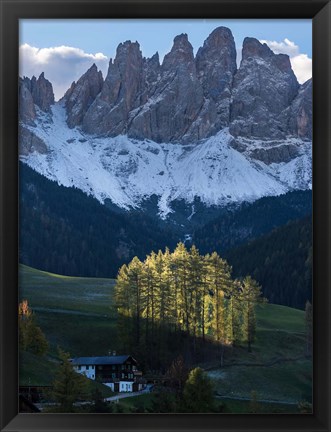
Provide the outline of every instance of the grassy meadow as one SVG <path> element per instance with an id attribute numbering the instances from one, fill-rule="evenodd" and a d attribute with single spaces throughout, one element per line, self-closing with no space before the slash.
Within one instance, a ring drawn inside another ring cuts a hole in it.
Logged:
<path id="1" fill-rule="evenodd" d="M 305 327 L 303 311 L 273 304 L 265 304 L 257 307 L 257 333 L 252 352 L 248 352 L 246 346 L 235 346 L 225 357 L 224 365 L 221 369 L 217 363 L 206 363 L 201 365 L 213 380 L 216 399 L 224 404 L 224 412 L 246 412 L 254 391 L 261 412 L 297 412 L 297 406 L 300 401 L 311 401 L 312 385 L 312 360 L 305 358 Z M 26 353 L 21 357 L 20 370 L 20 384 L 49 384 L 52 380 L 58 345 L 73 356 L 83 356 L 108 355 L 109 351 L 117 350 L 118 344 L 116 329 L 116 311 L 112 305 L 112 297 L 115 281 L 111 279 L 81 278 L 61 276 L 41 271 L 22 265 L 20 269 L 20 299 L 27 299 L 36 316 L 38 324 L 42 329 L 51 345 L 47 358 L 36 358 L 31 354 Z M 123 412 L 128 412 L 134 408 L 150 406 L 152 395 L 143 395 L 121 400 Z"/>

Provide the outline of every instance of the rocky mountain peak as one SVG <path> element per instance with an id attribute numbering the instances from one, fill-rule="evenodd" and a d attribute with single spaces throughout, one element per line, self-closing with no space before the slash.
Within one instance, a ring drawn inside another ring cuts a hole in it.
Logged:
<path id="1" fill-rule="evenodd" d="M 246 37 L 243 42 L 242 53 L 242 60 L 245 60 L 251 58 L 255 58 L 259 57 L 265 59 L 274 55 L 274 54 L 271 50 L 266 43 L 262 44 L 257 39 L 250 37 Z"/>
<path id="2" fill-rule="evenodd" d="M 173 45 L 171 51 L 167 54 L 165 56 L 163 61 L 162 66 L 163 71 L 167 71 L 175 69 L 185 64 L 185 68 L 190 68 L 194 62 L 193 48 L 191 44 L 188 39 L 188 35 L 184 33 L 179 35 L 174 38 Z"/>
<path id="3" fill-rule="evenodd" d="M 31 92 L 31 80 L 26 77 L 19 79 L 19 108 L 20 120 L 25 123 L 32 124 L 36 116 L 36 113 L 33 98 Z"/>
<path id="4" fill-rule="evenodd" d="M 298 93 L 299 84 L 292 69 L 288 56 L 281 54 L 274 54 L 266 44 L 261 44 L 256 38 L 245 38 L 243 43 L 242 60 L 239 69 L 234 78 L 232 95 L 231 118 L 230 132 L 235 136 L 242 136 L 252 138 L 283 138 L 288 134 L 287 125 L 282 114 L 291 104 Z"/>
<path id="5" fill-rule="evenodd" d="M 81 78 L 76 82 L 78 83 L 73 82 L 70 88 L 66 93 L 64 97 L 65 104 L 67 111 L 67 125 L 72 128 L 81 124 L 84 116 L 96 97 L 101 91 L 103 84 L 102 72 L 98 71 L 97 67 L 94 63 Z"/>
<path id="6" fill-rule="evenodd" d="M 138 42 L 125 41 L 117 47 L 116 55 L 114 62 L 110 59 L 107 77 L 104 82 L 100 93 L 91 105 L 85 115 L 82 124 L 83 130 L 89 133 L 93 133 L 97 132 L 107 135 L 115 135 L 127 133 L 127 124 L 130 111 L 136 108 L 140 105 L 144 86 L 143 78 L 144 74 L 144 61 Z"/>
<path id="7" fill-rule="evenodd" d="M 218 49 L 217 48 L 222 50 L 225 46 L 233 46 L 234 40 L 232 33 L 230 29 L 226 27 L 220 26 L 213 30 L 212 32 L 205 41 L 203 45 L 203 48 L 216 49 Z"/>
<path id="8" fill-rule="evenodd" d="M 289 57 L 284 54 L 276 54 L 266 45 L 251 37 L 244 38 L 242 50 L 242 60 L 238 70 L 236 62 L 236 46 L 231 30 L 225 27 L 219 27 L 212 31 L 194 57 L 193 48 L 186 33 L 175 36 L 170 52 L 166 54 L 161 65 L 158 53 L 149 58 L 143 57 L 139 43 L 128 40 L 117 46 L 115 60 L 110 59 L 107 75 L 105 81 L 94 63 L 78 81 L 73 83 L 64 97 L 68 127 L 81 126 L 84 132 L 106 136 L 127 135 L 132 138 L 153 140 L 159 142 L 195 143 L 211 136 L 228 127 L 235 139 L 246 138 L 264 140 L 279 140 L 293 135 L 305 139 L 311 139 L 311 83 L 300 87 L 292 70 Z M 21 116 L 22 121 L 33 123 L 36 115 L 35 104 L 47 112 L 54 98 L 51 85 L 42 74 L 37 78 L 20 80 Z"/>
<path id="9" fill-rule="evenodd" d="M 151 57 L 146 59 L 146 61 L 149 65 L 153 65 L 157 67 L 161 66 L 160 65 L 159 57 L 159 53 L 157 52 Z"/>
<path id="10" fill-rule="evenodd" d="M 24 122 L 32 124 L 36 116 L 36 110 L 35 105 L 45 112 L 50 112 L 51 105 L 54 104 L 54 96 L 52 84 L 46 79 L 42 71 L 38 79 L 34 76 L 30 79 L 26 77 L 19 79 L 19 95 L 20 101 L 19 105 L 20 115 L 20 119 Z"/>
<path id="11" fill-rule="evenodd" d="M 182 33 L 182 34 L 175 36 L 174 40 L 173 41 L 173 46 L 172 50 L 180 49 L 184 50 L 186 49 L 190 49 L 191 45 L 188 39 L 188 35 L 186 33 Z"/>
<path id="12" fill-rule="evenodd" d="M 147 86 L 145 89 L 145 98 L 142 99 L 143 104 L 148 99 L 151 94 L 154 94 L 156 87 L 157 82 L 160 72 L 160 66 L 159 55 L 157 51 L 151 58 L 144 59 L 145 81 L 146 79 Z"/>
<path id="13" fill-rule="evenodd" d="M 198 51 L 196 57 L 196 66 L 198 76 L 203 88 L 205 98 L 215 103 L 215 126 L 219 129 L 222 127 L 228 126 L 230 114 L 230 99 L 233 77 L 237 69 L 236 60 L 236 49 L 234 39 L 232 33 L 228 28 L 222 27 L 218 27 L 210 34 L 202 46 Z M 213 105 L 209 104 L 209 111 Z"/>
<path id="14" fill-rule="evenodd" d="M 40 109 L 46 112 L 50 112 L 50 106 L 55 103 L 54 96 L 52 84 L 45 77 L 43 71 L 37 80 L 33 75 L 31 82 L 31 91 L 33 99 L 35 104 L 39 106 Z"/>
<path id="15" fill-rule="evenodd" d="M 116 56 L 114 62 L 114 64 L 119 66 L 119 68 L 122 64 L 126 64 L 127 62 L 136 60 L 141 61 L 142 59 L 142 54 L 140 48 L 140 46 L 138 42 L 133 42 L 128 40 L 123 43 L 120 43 L 117 48 L 116 52 Z"/>

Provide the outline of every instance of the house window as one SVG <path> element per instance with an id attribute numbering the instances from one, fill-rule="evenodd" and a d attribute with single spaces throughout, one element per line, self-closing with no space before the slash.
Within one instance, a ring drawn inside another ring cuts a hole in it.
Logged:
<path id="1" fill-rule="evenodd" d="M 116 368 L 116 366 L 114 365 L 112 365 L 112 370 L 115 370 Z"/>
<path id="2" fill-rule="evenodd" d="M 124 373 L 121 374 L 122 378 L 126 377 L 125 376 Z"/>
<path id="3" fill-rule="evenodd" d="M 131 370 L 131 365 L 129 363 L 127 366 L 128 371 L 129 370 Z"/>
<path id="4" fill-rule="evenodd" d="M 81 370 L 81 366 L 78 366 L 77 369 L 80 370 Z"/>
<path id="5" fill-rule="evenodd" d="M 112 373 L 112 378 L 116 378 L 116 373 Z"/>
<path id="6" fill-rule="evenodd" d="M 122 371 L 123 370 L 125 369 L 125 365 L 123 363 L 121 366 Z"/>
<path id="7" fill-rule="evenodd" d="M 95 376 L 94 375 L 93 373 L 92 376 L 93 380 Z"/>

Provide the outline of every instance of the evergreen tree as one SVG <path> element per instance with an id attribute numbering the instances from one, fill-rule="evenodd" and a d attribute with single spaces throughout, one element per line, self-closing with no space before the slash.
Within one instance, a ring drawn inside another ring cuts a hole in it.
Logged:
<path id="1" fill-rule="evenodd" d="M 177 246 L 173 253 L 173 267 L 176 272 L 178 287 L 178 321 L 180 326 L 189 334 L 190 332 L 190 309 L 189 286 L 189 269 L 188 262 L 189 256 L 184 244 L 180 242 Z"/>
<path id="2" fill-rule="evenodd" d="M 75 372 L 70 361 L 70 355 L 59 349 L 59 358 L 61 362 L 58 368 L 53 385 L 52 397 L 59 406 L 58 407 L 59 412 L 75 412 L 74 403 L 81 398 L 86 398 L 88 394 L 88 381 L 85 376 Z"/>
<path id="3" fill-rule="evenodd" d="M 234 281 L 231 277 L 231 267 L 215 252 L 211 255 L 202 256 L 194 245 L 188 251 L 183 243 L 179 243 L 172 254 L 167 248 L 164 252 L 153 252 L 142 262 L 136 257 L 127 265 L 122 266 L 118 274 L 115 292 L 115 303 L 119 313 L 118 326 L 123 348 L 139 356 L 142 363 L 151 370 L 166 370 L 176 354 L 182 354 L 187 364 L 203 361 L 207 352 L 206 339 L 213 341 L 213 353 L 217 351 L 223 366 L 225 349 L 235 342 L 247 341 L 250 350 L 255 332 L 255 305 L 260 295 L 260 288 L 252 278 L 248 277 L 242 281 Z"/>
<path id="4" fill-rule="evenodd" d="M 190 372 L 187 380 L 185 384 L 183 395 L 183 408 L 185 412 L 198 413 L 208 412 L 213 410 L 214 403 L 212 382 L 211 381 L 201 368 L 195 368 Z"/>
<path id="5" fill-rule="evenodd" d="M 216 341 L 218 342 L 221 366 L 223 365 L 225 346 L 232 343 L 232 331 L 231 314 L 229 309 L 232 291 L 231 269 L 225 260 L 221 259 L 215 251 L 211 256 L 208 257 L 208 279 L 210 296 L 209 300 L 210 304 L 209 308 L 211 312 L 211 331 Z"/>
<path id="6" fill-rule="evenodd" d="M 29 306 L 27 300 L 23 300 L 19 305 L 19 340 L 20 348 L 24 351 L 28 351 L 40 356 L 44 355 L 47 351 L 49 346 L 46 338 L 44 334 L 40 328 L 36 323 L 36 318 Z"/>
<path id="7" fill-rule="evenodd" d="M 251 276 L 246 276 L 241 285 L 241 291 L 239 297 L 242 303 L 243 307 L 243 325 L 245 337 L 247 343 L 248 350 L 250 353 L 252 349 L 251 346 L 255 338 L 256 328 L 256 304 L 260 301 L 261 293 L 261 288 L 256 281 L 251 278 Z"/>
<path id="8" fill-rule="evenodd" d="M 123 265 L 118 272 L 117 281 L 115 288 L 115 301 L 116 307 L 118 314 L 117 325 L 119 338 L 122 344 L 122 348 L 124 351 L 129 350 L 134 342 L 132 338 L 133 331 L 132 312 L 132 300 L 130 291 L 128 271 L 128 267 L 125 265 Z"/>

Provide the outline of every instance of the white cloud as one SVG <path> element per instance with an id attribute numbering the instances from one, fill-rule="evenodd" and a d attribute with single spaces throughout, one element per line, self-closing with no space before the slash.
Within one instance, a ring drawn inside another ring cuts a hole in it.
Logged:
<path id="1" fill-rule="evenodd" d="M 290 59 L 291 61 L 292 68 L 297 77 L 298 81 L 302 84 L 303 83 L 312 77 L 312 59 L 310 58 L 305 54 L 300 54 Z"/>
<path id="2" fill-rule="evenodd" d="M 307 56 L 309 55 L 300 53 L 300 50 L 298 45 L 286 38 L 281 42 L 265 40 L 260 40 L 261 43 L 266 43 L 273 52 L 277 54 L 281 53 L 289 55 L 291 63 L 292 68 L 298 80 L 301 84 L 308 80 L 308 79 L 312 77 L 312 59 Z"/>
<path id="3" fill-rule="evenodd" d="M 297 56 L 299 53 L 299 47 L 293 42 L 286 38 L 281 42 L 265 40 L 260 40 L 261 43 L 266 43 L 269 47 L 274 53 L 278 54 L 280 53 L 289 55 L 291 57 Z"/>
<path id="4" fill-rule="evenodd" d="M 94 62 L 102 72 L 104 77 L 107 72 L 108 62 L 108 58 L 102 53 L 89 54 L 78 48 L 66 46 L 62 46 L 45 48 L 39 48 L 31 46 L 27 44 L 20 45 L 20 76 L 27 76 L 31 78 L 34 74 L 37 78 L 43 71 L 46 77 L 52 84 L 56 100 L 61 98 L 65 92 L 70 86 L 72 81 L 76 81 L 81 77 Z"/>

